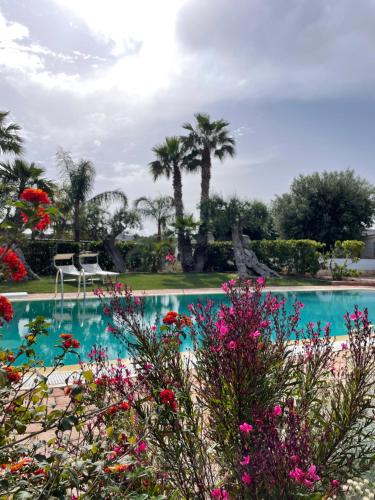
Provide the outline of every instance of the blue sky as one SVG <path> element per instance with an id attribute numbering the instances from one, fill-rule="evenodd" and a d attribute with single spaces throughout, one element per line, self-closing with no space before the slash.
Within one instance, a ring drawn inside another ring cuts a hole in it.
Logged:
<path id="1" fill-rule="evenodd" d="M 371 0 L 231 0 L 52 0 L 0 0 L 0 109 L 11 110 L 13 119 L 23 125 L 26 144 L 26 158 L 41 164 L 52 178 L 57 175 L 54 155 L 60 146 L 76 156 L 91 159 L 98 169 L 97 190 L 122 188 L 131 200 L 139 196 L 171 192 L 168 181 L 153 183 L 146 166 L 152 159 L 151 148 L 166 136 L 180 134 L 182 122 L 192 120 L 194 112 L 205 111 L 213 117 L 227 119 L 237 140 L 237 157 L 214 165 L 212 190 L 226 195 L 236 194 L 266 201 L 287 190 L 294 176 L 319 170 L 352 168 L 375 184 L 375 142 L 373 138 L 375 127 L 374 91 L 375 87 L 375 2 Z M 199 177 L 191 175 L 184 177 L 185 204 L 188 210 L 194 210 L 199 197 Z"/>

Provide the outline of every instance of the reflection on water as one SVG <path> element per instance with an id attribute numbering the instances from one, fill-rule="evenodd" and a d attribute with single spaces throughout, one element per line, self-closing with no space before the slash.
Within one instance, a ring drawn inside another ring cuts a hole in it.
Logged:
<path id="1" fill-rule="evenodd" d="M 94 344 L 99 344 L 107 347 L 110 359 L 126 356 L 126 351 L 120 341 L 107 331 L 108 319 L 102 312 L 102 306 L 99 300 L 89 299 L 84 301 L 76 300 L 54 301 L 50 300 L 23 302 L 13 302 L 15 318 L 10 324 L 4 326 L 0 342 L 2 346 L 15 351 L 27 332 L 26 324 L 37 316 L 44 316 L 51 324 L 48 337 L 41 337 L 36 347 L 37 354 L 47 365 L 51 364 L 54 356 L 58 352 L 54 346 L 59 342 L 59 334 L 64 333 L 73 333 L 81 344 L 80 354 L 84 360 Z M 280 294 L 286 296 L 288 308 L 298 298 L 306 305 L 301 311 L 302 326 L 311 321 L 316 323 L 320 319 L 323 325 L 327 322 L 331 322 L 333 335 L 345 334 L 343 316 L 345 312 L 353 310 L 355 303 L 362 309 L 368 307 L 370 319 L 375 316 L 375 293 L 370 291 L 331 291 L 308 292 L 299 291 Z M 177 310 L 182 313 L 189 314 L 187 305 L 200 299 L 204 301 L 208 298 L 213 299 L 217 304 L 226 299 L 223 295 L 166 295 L 160 296 L 146 297 L 145 318 L 152 320 L 157 316 L 164 316 L 168 310 Z M 67 364 L 77 364 L 77 356 L 70 354 L 66 359 Z M 191 347 L 187 339 L 181 347 L 186 350 Z"/>

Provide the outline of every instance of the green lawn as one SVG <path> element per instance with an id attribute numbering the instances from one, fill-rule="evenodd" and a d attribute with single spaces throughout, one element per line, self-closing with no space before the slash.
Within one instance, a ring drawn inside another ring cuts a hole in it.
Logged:
<path id="1" fill-rule="evenodd" d="M 168 289 L 211 288 L 219 287 L 224 282 L 235 276 L 234 274 L 226 273 L 205 273 L 171 274 L 128 273 L 120 276 L 120 281 L 129 285 L 135 290 Z M 54 292 L 54 284 L 53 277 L 43 277 L 39 280 L 19 283 L 14 282 L 0 283 L 0 292 L 10 292 L 23 291 L 31 293 L 49 293 Z M 300 277 L 283 277 L 278 279 L 273 278 L 267 281 L 268 285 L 279 286 L 292 285 L 290 286 L 311 285 L 327 285 L 329 282 L 316 279 L 312 279 Z M 66 282 L 63 289 L 67 292 L 77 291 L 77 287 L 76 283 Z M 86 289 L 91 290 L 94 289 L 90 284 Z"/>

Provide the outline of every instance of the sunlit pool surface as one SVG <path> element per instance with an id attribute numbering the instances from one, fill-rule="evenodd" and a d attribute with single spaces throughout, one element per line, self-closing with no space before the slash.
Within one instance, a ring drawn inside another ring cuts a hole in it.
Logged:
<path id="1" fill-rule="evenodd" d="M 44 316 L 51 324 L 49 336 L 40 338 L 35 348 L 38 357 L 48 366 L 53 363 L 53 358 L 58 352 L 55 347 L 61 333 L 73 333 L 81 344 L 80 353 L 83 359 L 87 359 L 87 355 L 94 344 L 105 346 L 108 350 L 109 358 L 126 357 L 126 351 L 120 340 L 116 339 L 111 333 L 107 332 L 108 318 L 103 314 L 101 302 L 95 299 L 79 300 L 66 300 L 50 300 L 13 302 L 15 317 L 11 323 L 3 327 L 0 343 L 3 347 L 15 351 L 20 344 L 27 331 L 26 324 L 37 316 Z M 332 335 L 340 335 L 345 334 L 343 315 L 348 311 L 352 311 L 355 304 L 361 309 L 368 307 L 370 320 L 375 317 L 375 292 L 367 291 L 348 291 L 304 291 L 276 293 L 287 298 L 287 308 L 297 299 L 303 302 L 305 306 L 301 311 L 301 324 L 305 326 L 309 321 L 316 323 L 319 319 L 323 325 L 329 321 L 332 326 Z M 153 319 L 156 315 L 163 316 L 168 310 L 174 310 L 188 314 L 188 304 L 201 300 L 213 299 L 217 304 L 225 300 L 225 296 L 220 294 L 206 295 L 187 295 L 178 295 L 148 296 L 145 300 L 145 313 L 146 319 Z M 77 356 L 72 354 L 66 357 L 66 364 L 77 364 Z M 187 339 L 182 345 L 182 349 L 186 350 L 191 347 Z"/>

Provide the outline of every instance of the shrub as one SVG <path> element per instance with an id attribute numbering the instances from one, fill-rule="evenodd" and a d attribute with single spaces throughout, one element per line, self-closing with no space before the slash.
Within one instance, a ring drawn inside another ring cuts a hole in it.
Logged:
<path id="1" fill-rule="evenodd" d="M 358 277 L 361 273 L 357 270 L 353 269 L 349 269 L 348 265 L 351 263 L 358 262 L 362 251 L 364 247 L 364 242 L 355 240 L 347 240 L 343 241 L 336 241 L 333 249 L 326 257 L 329 261 L 329 266 L 333 279 L 337 280 L 341 280 L 346 277 Z M 334 261 L 337 258 L 343 258 L 344 262 L 340 264 Z"/>
<path id="2" fill-rule="evenodd" d="M 321 252 L 324 248 L 324 244 L 309 240 L 255 240 L 251 242 L 251 247 L 256 254 L 259 260 L 274 269 L 289 274 L 310 274 L 315 275 L 320 268 L 320 264 Z M 209 245 L 209 270 L 218 271 L 231 271 L 235 270 L 232 242 L 214 242 Z"/>
<path id="3" fill-rule="evenodd" d="M 106 310 L 115 320 L 110 329 L 129 349 L 136 374 L 144 382 L 149 398 L 135 400 L 134 407 L 140 419 L 147 423 L 149 442 L 156 469 L 163 475 L 167 473 L 178 498 L 238 498 L 271 499 L 305 497 L 318 498 L 342 494 L 341 485 L 353 477 L 359 477 L 373 465 L 375 452 L 373 419 L 375 363 L 375 334 L 371 328 L 366 309 L 362 312 L 355 308 L 353 313 L 345 316 L 348 339 L 339 355 L 335 352 L 329 324 L 323 327 L 310 323 L 305 329 L 299 325 L 302 303 L 296 302 L 291 313 L 285 310 L 285 300 L 269 294 L 265 298 L 262 293 L 264 282 L 261 277 L 252 290 L 249 281 L 238 287 L 233 279 L 222 287 L 230 303 L 216 306 L 212 300 L 190 304 L 191 318 L 170 310 L 161 323 L 147 324 L 144 319 L 142 299 L 133 297 L 129 289 L 117 286 L 112 290 L 110 302 L 105 304 Z M 180 343 L 188 335 L 194 346 L 194 356 L 180 356 Z"/>
<path id="4" fill-rule="evenodd" d="M 29 324 L 29 333 L 16 353 L 0 348 L 0 493 L 1 498 L 32 499 L 68 498 L 72 499 L 87 498 L 98 500 L 105 498 L 168 498 L 160 493 L 169 491 L 168 481 L 155 473 L 152 464 L 152 457 L 148 448 L 145 421 L 140 419 L 133 407 L 135 399 L 142 394 L 143 383 L 133 377 L 121 361 L 109 362 L 104 348 L 95 345 L 88 355 L 88 362 L 82 362 L 78 370 L 66 380 L 65 394 L 68 399 L 65 408 L 51 407 L 51 390 L 39 370 L 42 366 L 35 357 L 34 344 L 39 341 L 39 336 L 48 334 L 48 326 L 41 317 Z M 64 364 L 65 355 L 80 346 L 71 334 L 62 334 L 59 344 L 55 346 L 56 352 L 55 362 L 51 373 Z M 25 381 L 32 382 L 30 389 L 23 386 Z M 14 366 L 23 356 L 24 360 L 19 366 Z M 50 437 L 45 437 L 46 430 L 50 432 Z"/>

